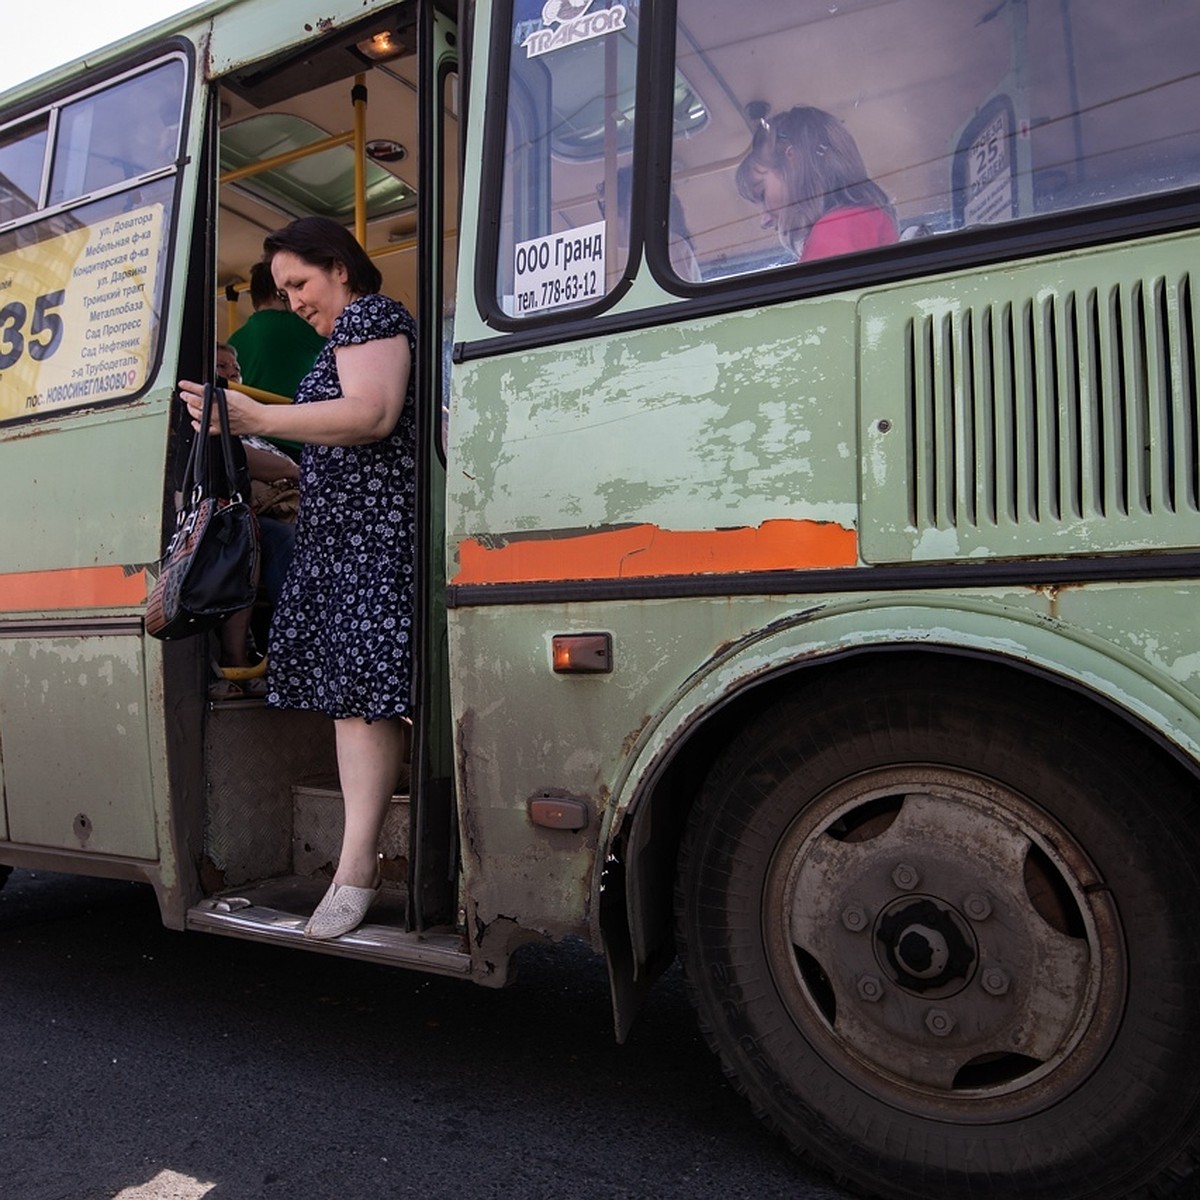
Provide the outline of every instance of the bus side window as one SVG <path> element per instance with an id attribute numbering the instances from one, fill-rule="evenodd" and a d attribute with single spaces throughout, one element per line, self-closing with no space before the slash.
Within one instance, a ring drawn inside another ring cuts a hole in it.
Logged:
<path id="1" fill-rule="evenodd" d="M 51 177 L 50 204 L 57 204 L 131 180 L 173 163 L 177 155 L 184 67 L 174 61 L 64 106 L 61 113 Z"/>
<path id="2" fill-rule="evenodd" d="M 1004 30 L 976 30 L 976 11 L 930 14 L 925 0 L 902 0 L 870 11 L 818 4 L 813 0 L 759 5 L 741 12 L 735 24 L 714 0 L 679 0 L 675 68 L 695 96 L 700 119 L 672 144 L 672 184 L 687 210 L 692 244 L 705 280 L 762 271 L 879 248 L 949 228 L 949 152 L 973 79 L 995 77 L 1007 68 Z M 953 40 L 961 54 L 944 60 L 930 46 L 941 38 Z"/>
<path id="3" fill-rule="evenodd" d="M 65 410 L 122 400 L 143 390 L 154 372 L 163 313 L 164 265 L 170 236 L 181 126 L 188 66 L 177 50 L 156 63 L 80 89 L 0 132 L 0 278 L 9 280 L 0 303 L 0 371 L 6 375 L 0 394 L 0 422 L 35 419 Z"/>
<path id="4" fill-rule="evenodd" d="M 597 186 L 607 181 L 614 190 L 619 169 L 628 162 L 634 139 L 637 18 L 632 5 L 593 5 L 584 12 L 567 2 L 516 0 L 511 43 L 495 293 L 488 304 L 515 318 L 594 305 L 604 298 L 620 280 L 628 254 L 617 233 L 615 205 L 607 218 L 596 213 Z"/>
<path id="5" fill-rule="evenodd" d="M 0 137 L 0 224 L 36 211 L 39 205 L 48 129 L 48 121 L 44 118 L 35 123 L 23 127 Z"/>
<path id="6" fill-rule="evenodd" d="M 883 203 L 851 198 L 862 182 L 876 184 L 894 212 L 899 240 L 962 231 L 1193 186 L 1200 182 L 1200 81 L 1191 62 L 1200 32 L 1200 10 L 1190 5 L 1159 5 L 1133 20 L 1123 0 L 1064 5 L 939 4 L 931 0 L 893 0 L 887 5 L 833 6 L 814 0 L 765 2 L 740 10 L 735 23 L 718 0 L 678 0 L 675 50 L 676 100 L 689 97 L 687 129 L 674 131 L 671 181 L 687 212 L 691 238 L 704 280 L 787 267 L 816 256 L 804 250 L 812 222 L 794 212 L 822 192 L 761 196 L 739 178 L 739 167 L 768 134 L 779 140 L 778 117 L 805 108 L 827 112 L 860 154 L 862 180 L 843 176 L 826 193 L 828 209 L 860 210 Z M 844 252 L 869 248 L 860 238 L 844 238 Z"/>

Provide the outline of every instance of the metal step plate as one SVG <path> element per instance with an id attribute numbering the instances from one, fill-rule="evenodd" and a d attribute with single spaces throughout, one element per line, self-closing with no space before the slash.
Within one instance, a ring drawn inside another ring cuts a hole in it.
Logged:
<path id="1" fill-rule="evenodd" d="M 418 935 L 405 930 L 405 900 L 403 891 L 385 885 L 363 924 L 348 934 L 326 941 L 304 938 L 303 927 L 327 888 L 326 881 L 286 876 L 208 898 L 188 911 L 186 928 L 252 940 L 292 946 L 321 953 L 418 968 L 427 972 L 464 977 L 470 975 L 471 959 L 460 936 L 454 933 Z"/>

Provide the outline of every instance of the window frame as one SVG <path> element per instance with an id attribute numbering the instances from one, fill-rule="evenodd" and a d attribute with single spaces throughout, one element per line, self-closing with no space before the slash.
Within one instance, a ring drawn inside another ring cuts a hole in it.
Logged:
<path id="1" fill-rule="evenodd" d="M 508 351 L 719 315 L 755 306 L 799 300 L 985 267 L 1200 228 L 1200 184 L 965 228 L 854 254 L 699 281 L 684 280 L 675 274 L 670 261 L 668 239 L 673 130 L 672 121 L 677 28 L 677 0 L 642 0 L 639 13 L 637 112 L 632 158 L 633 183 L 629 254 L 621 281 L 594 305 L 549 310 L 518 318 L 502 312 L 496 299 L 500 213 L 489 204 L 480 205 L 474 273 L 475 301 L 483 319 L 499 336 L 457 345 L 456 359 L 469 361 Z M 479 195 L 485 199 L 499 195 L 503 176 L 503 135 L 507 118 L 512 0 L 501 0 L 488 54 L 489 106 Z M 613 312 L 633 285 L 643 261 L 664 297 L 634 311 Z M 652 71 L 655 62 L 671 65 L 671 70 Z"/>
<path id="2" fill-rule="evenodd" d="M 0 137 L 10 129 L 35 121 L 45 113 L 48 117 L 47 143 L 45 149 L 38 207 L 33 212 L 0 224 L 0 237 L 18 228 L 150 183 L 177 173 L 185 159 L 190 94 L 193 88 L 194 64 L 189 44 L 178 40 L 124 65 L 119 70 L 81 89 L 67 89 L 4 122 L 0 127 Z M 172 162 L 114 184 L 78 195 L 52 205 L 44 205 L 52 172 L 61 110 L 161 66 L 173 59 L 179 60 L 184 68 L 176 157 Z"/>
<path id="3" fill-rule="evenodd" d="M 474 284 L 476 305 L 486 323 L 499 331 L 532 330 L 559 327 L 564 321 L 589 320 L 615 306 L 631 288 L 641 262 L 640 241 L 635 231 L 639 210 L 639 172 L 634 169 L 631 203 L 630 242 L 620 275 L 605 293 L 592 303 L 552 308 L 521 316 L 505 313 L 498 299 L 501 205 L 480 209 Z M 481 197 L 502 197 L 505 184 L 504 165 L 512 78 L 511 63 L 515 0 L 497 0 L 486 65 L 490 99 L 484 121 L 484 151 L 480 193 Z M 638 4 L 632 162 L 644 161 L 648 122 L 641 116 L 648 85 L 648 53 L 655 6 L 647 0 Z"/>

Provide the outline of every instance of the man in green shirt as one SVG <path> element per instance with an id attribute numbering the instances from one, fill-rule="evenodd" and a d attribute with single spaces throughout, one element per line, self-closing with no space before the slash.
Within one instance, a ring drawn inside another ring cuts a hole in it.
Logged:
<path id="1" fill-rule="evenodd" d="M 310 369 L 325 340 L 301 318 L 289 310 L 277 290 L 268 264 L 259 261 L 250 272 L 250 296 L 255 312 L 227 339 L 237 352 L 243 382 L 254 387 L 293 398 L 300 382 Z M 294 456 L 299 456 L 300 443 L 278 441 L 279 445 Z"/>

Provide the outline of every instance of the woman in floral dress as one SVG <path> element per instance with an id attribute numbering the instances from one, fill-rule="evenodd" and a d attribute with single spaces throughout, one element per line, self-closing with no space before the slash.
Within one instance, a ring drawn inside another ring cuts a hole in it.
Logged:
<path id="1" fill-rule="evenodd" d="M 295 553 L 272 622 L 268 651 L 269 705 L 317 710 L 333 718 L 346 821 L 339 860 L 331 886 L 305 927 L 306 937 L 334 938 L 360 925 L 379 888 L 378 841 L 386 811 L 402 768 L 410 706 L 415 582 L 415 425 L 412 364 L 416 326 L 403 304 L 378 294 L 381 274 L 351 235 L 337 222 L 315 217 L 298 220 L 264 240 L 264 257 L 290 307 L 328 340 L 290 406 L 262 404 L 235 390 L 226 391 L 232 432 L 303 442 Z M 181 395 L 198 423 L 203 385 L 181 380 Z"/>

